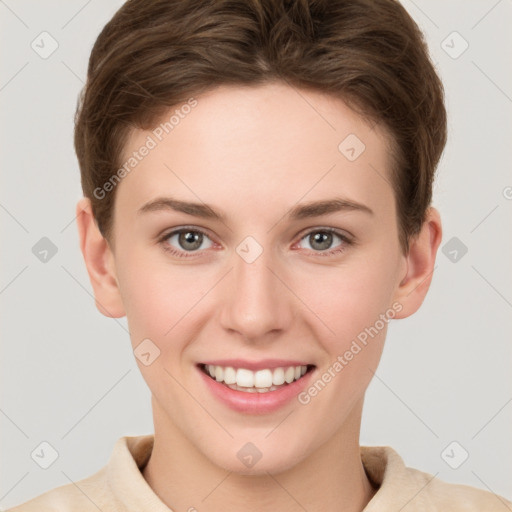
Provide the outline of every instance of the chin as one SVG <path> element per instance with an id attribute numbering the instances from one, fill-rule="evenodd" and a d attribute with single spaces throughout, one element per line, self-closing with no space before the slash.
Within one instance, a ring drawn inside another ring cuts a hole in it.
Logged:
<path id="1" fill-rule="evenodd" d="M 230 452 L 234 455 L 227 457 L 225 451 L 217 457 L 209 457 L 211 462 L 219 467 L 237 474 L 247 476 L 268 476 L 268 473 L 273 474 L 277 474 L 288 471 L 298 464 L 304 457 L 304 451 L 300 450 L 294 454 L 289 452 L 290 448 L 288 445 L 286 449 L 279 453 L 274 449 L 268 448 L 259 450 L 249 442 Z"/>

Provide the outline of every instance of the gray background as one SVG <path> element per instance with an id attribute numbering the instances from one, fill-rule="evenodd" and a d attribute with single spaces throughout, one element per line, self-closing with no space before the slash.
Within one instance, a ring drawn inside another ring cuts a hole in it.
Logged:
<path id="1" fill-rule="evenodd" d="M 0 287 L 2 349 L 0 414 L 2 467 L 0 478 L 0 506 L 5 509 L 50 489 L 91 475 L 106 464 L 116 440 L 123 435 L 138 435 L 152 432 L 150 394 L 135 364 L 124 319 L 114 320 L 103 317 L 95 308 L 90 284 L 79 248 L 74 210 L 81 193 L 78 168 L 72 145 L 73 116 L 78 93 L 83 84 L 89 52 L 98 33 L 122 1 L 76 0 L 66 2 L 0 0 L 0 44 L 3 51 L 0 63 L 1 147 L 0 225 L 2 241 Z M 449 142 L 439 168 L 433 203 L 442 213 L 444 230 L 443 247 L 455 236 L 459 258 L 454 262 L 440 250 L 430 293 L 420 311 L 409 319 L 391 322 L 384 357 L 368 391 L 360 444 L 392 445 L 409 465 L 436 475 L 440 479 L 472 485 L 512 498 L 512 388 L 511 384 L 512 270 L 512 176 L 511 172 L 512 54 L 512 0 L 403 0 L 404 5 L 425 33 L 446 90 L 449 119 Z M 58 451 L 58 459 L 47 469 L 40 468 L 30 455 L 45 440 Z M 31 48 L 32 41 L 40 42 L 45 30 L 59 43 L 56 51 L 45 60 Z M 44 264 L 31 250 L 45 236 L 57 247 L 57 253 Z M 464 42 L 452 32 L 456 31 L 470 44 L 467 50 L 456 58 Z M 460 462 L 465 449 L 470 456 L 457 470 L 449 466 Z M 460 444 L 448 449 L 449 457 L 440 455 L 453 440 Z M 462 257 L 461 243 L 469 249 Z"/>

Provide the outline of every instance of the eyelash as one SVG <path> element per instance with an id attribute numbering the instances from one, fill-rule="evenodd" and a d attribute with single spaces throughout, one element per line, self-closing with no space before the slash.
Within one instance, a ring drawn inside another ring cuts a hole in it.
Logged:
<path id="1" fill-rule="evenodd" d="M 192 227 L 184 227 L 168 232 L 158 239 L 158 243 L 163 247 L 164 251 L 179 258 L 184 258 L 193 257 L 201 251 L 180 251 L 171 246 L 166 243 L 171 236 L 185 232 L 199 233 L 209 238 L 211 237 L 203 230 L 190 226 Z M 334 249 L 322 251 L 311 251 L 316 255 L 314 256 L 326 257 L 341 253 L 345 251 L 347 247 L 354 244 L 354 241 L 345 235 L 332 228 L 325 227 L 327 228 L 315 228 L 310 230 L 300 237 L 299 242 L 313 233 L 331 233 L 339 237 L 343 243 Z"/>

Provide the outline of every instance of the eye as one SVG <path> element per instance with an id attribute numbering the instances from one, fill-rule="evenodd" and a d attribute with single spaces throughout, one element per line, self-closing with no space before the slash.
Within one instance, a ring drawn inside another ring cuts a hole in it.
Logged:
<path id="1" fill-rule="evenodd" d="M 200 230 L 191 228 L 182 228 L 171 232 L 164 235 L 159 241 L 163 245 L 164 249 L 178 256 L 186 257 L 186 253 L 192 253 L 197 252 L 200 250 L 211 248 L 213 243 L 206 233 Z"/>
<path id="2" fill-rule="evenodd" d="M 351 244 L 351 241 L 348 237 L 329 228 L 322 228 L 311 231 L 301 238 L 299 245 L 304 241 L 310 246 L 305 248 L 321 254 L 322 255 L 328 255 L 345 250 L 346 246 Z M 336 239 L 340 242 L 336 245 L 332 246 L 336 242 Z"/>
<path id="3" fill-rule="evenodd" d="M 191 227 L 184 227 L 172 231 L 162 236 L 159 240 L 165 251 L 177 257 L 189 257 L 194 256 L 201 251 L 207 249 L 212 248 L 214 244 L 208 234 L 199 229 Z M 353 243 L 349 237 L 337 232 L 331 228 L 317 228 L 304 235 L 297 244 L 301 248 L 305 248 L 315 253 L 319 256 L 327 256 L 344 251 L 347 247 Z M 306 247 L 300 246 L 306 242 Z"/>

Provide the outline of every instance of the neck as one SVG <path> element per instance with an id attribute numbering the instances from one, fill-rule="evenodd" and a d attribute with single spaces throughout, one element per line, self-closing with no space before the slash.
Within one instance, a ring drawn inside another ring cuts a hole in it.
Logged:
<path id="1" fill-rule="evenodd" d="M 161 415 L 155 414 L 155 434 L 152 454 L 142 473 L 148 484 L 166 505 L 173 510 L 199 510 L 203 512 L 229 512 L 243 510 L 248 512 L 279 509 L 284 512 L 302 512 L 306 510 L 321 510 L 327 512 L 361 512 L 376 492 L 367 477 L 361 461 L 358 437 L 362 405 L 346 422 L 343 429 L 334 435 L 315 452 L 286 471 L 256 475 L 245 475 L 226 470 L 214 464 L 193 445 L 182 432 L 169 422 L 156 421 Z"/>

